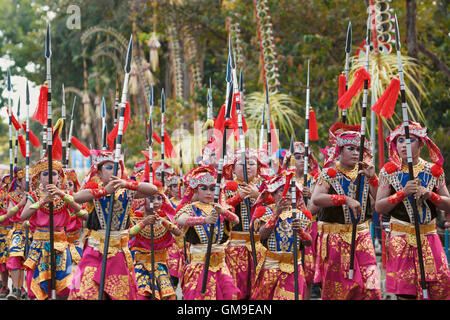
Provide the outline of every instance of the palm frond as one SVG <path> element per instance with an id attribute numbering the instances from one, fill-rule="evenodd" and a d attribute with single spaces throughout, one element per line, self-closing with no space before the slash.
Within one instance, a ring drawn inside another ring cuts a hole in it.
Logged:
<path id="1" fill-rule="evenodd" d="M 290 138 L 291 133 L 295 133 L 294 128 L 300 124 L 302 120 L 298 113 L 300 106 L 300 102 L 290 95 L 281 93 L 271 93 L 269 97 L 270 101 L 270 111 L 271 119 L 275 127 L 279 130 L 280 134 L 283 133 Z M 266 97 L 265 92 L 254 92 L 244 97 L 244 113 L 248 128 L 260 129 L 261 121 L 261 117 L 262 111 Z"/>

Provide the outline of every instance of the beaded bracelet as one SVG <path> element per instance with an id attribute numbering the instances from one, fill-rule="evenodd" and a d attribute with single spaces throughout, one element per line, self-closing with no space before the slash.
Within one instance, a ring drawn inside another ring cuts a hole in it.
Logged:
<path id="1" fill-rule="evenodd" d="M 91 192 L 94 197 L 98 199 L 99 198 L 101 198 L 107 195 L 106 189 L 104 188 L 100 188 L 96 189 L 90 189 Z"/>
<path id="2" fill-rule="evenodd" d="M 431 192 L 431 197 L 428 199 L 434 204 L 440 204 L 438 203 L 442 202 L 442 197 L 438 194 L 434 192 Z"/>
<path id="3" fill-rule="evenodd" d="M 145 226 L 144 225 L 142 222 L 140 222 L 134 226 L 129 230 L 129 234 L 133 236 L 138 234 L 142 229 L 144 229 Z"/>
<path id="4" fill-rule="evenodd" d="M 234 213 L 228 210 L 224 210 L 224 213 L 222 215 L 226 220 L 231 221 L 235 220 L 237 217 Z"/>
<path id="5" fill-rule="evenodd" d="M 72 196 L 69 194 L 65 194 L 63 198 L 62 198 L 64 202 L 69 204 L 74 202 L 74 200 L 73 196 Z"/>
<path id="6" fill-rule="evenodd" d="M 397 204 L 401 202 L 405 197 L 406 196 L 402 188 L 401 190 L 400 190 L 394 194 L 388 197 L 388 202 L 393 204 Z"/>
<path id="7" fill-rule="evenodd" d="M 135 191 L 138 189 L 139 183 L 137 181 L 131 180 L 127 180 L 126 183 L 126 189 L 132 190 Z"/>
<path id="8" fill-rule="evenodd" d="M 369 184 L 374 187 L 378 187 L 379 185 L 379 180 L 377 176 L 376 175 L 370 179 L 369 180 Z"/>
<path id="9" fill-rule="evenodd" d="M 346 196 L 344 195 L 330 195 L 331 200 L 332 200 L 335 205 L 336 206 L 340 206 L 345 204 L 346 200 Z"/>
<path id="10" fill-rule="evenodd" d="M 202 225 L 206 224 L 206 220 L 205 217 L 188 217 L 186 221 L 186 226 L 190 226 L 189 227 L 197 225 Z"/>
<path id="11" fill-rule="evenodd" d="M 16 213 L 19 211 L 19 207 L 17 205 L 13 207 L 10 209 L 11 212 L 15 214 Z"/>

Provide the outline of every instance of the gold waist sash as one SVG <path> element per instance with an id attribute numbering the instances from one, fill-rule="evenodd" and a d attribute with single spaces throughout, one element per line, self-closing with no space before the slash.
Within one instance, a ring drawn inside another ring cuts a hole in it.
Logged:
<path id="1" fill-rule="evenodd" d="M 264 269 L 280 269 L 281 271 L 286 273 L 290 273 L 294 272 L 294 264 L 293 255 L 292 253 L 284 252 L 274 252 L 267 250 L 264 265 Z M 298 259 L 298 264 L 300 264 L 301 260 L 302 259 Z"/>
<path id="2" fill-rule="evenodd" d="M 408 244 L 414 247 L 417 247 L 415 228 L 414 224 L 402 221 L 391 216 L 390 227 L 391 232 L 390 235 L 392 236 L 401 235 L 405 235 L 406 240 Z M 419 225 L 420 236 L 428 234 L 437 234 L 436 224 L 436 220 L 434 218 L 431 222 L 425 225 Z M 423 239 L 421 236 L 421 241 L 423 241 Z"/>
<path id="3" fill-rule="evenodd" d="M 209 268 L 210 271 L 215 272 L 219 270 L 224 266 L 225 262 L 225 253 L 223 244 L 217 245 L 219 244 L 212 244 Z M 199 244 L 195 245 L 191 244 L 190 249 L 189 261 L 192 263 L 197 263 L 204 264 L 206 259 L 207 244 Z"/>
<path id="4" fill-rule="evenodd" d="M 123 252 L 125 256 L 127 265 L 129 270 L 133 270 L 134 266 L 133 260 L 130 251 L 128 247 L 128 243 L 129 237 L 128 230 L 124 230 L 122 231 L 111 231 L 110 233 L 108 251 L 107 258 L 114 257 L 118 252 Z M 88 233 L 87 245 L 98 251 L 102 254 L 104 254 L 105 234 L 105 230 L 89 230 Z"/>
<path id="5" fill-rule="evenodd" d="M 319 222 L 318 225 L 318 230 L 319 232 L 328 233 L 343 233 L 352 232 L 352 224 L 332 224 L 323 222 Z M 366 221 L 362 223 L 357 225 L 357 232 L 369 230 L 369 225 L 368 221 Z"/>
<path id="6" fill-rule="evenodd" d="M 54 235 L 54 249 L 60 252 L 64 251 L 67 248 L 68 244 L 66 234 L 63 232 L 56 232 L 55 230 Z M 33 233 L 33 241 L 50 241 L 50 232 L 45 232 L 37 230 Z"/>
<path id="7" fill-rule="evenodd" d="M 135 262 L 138 263 L 142 263 L 147 270 L 151 272 L 151 252 L 149 251 L 147 252 L 137 252 L 135 255 Z M 166 264 L 169 258 L 168 251 L 167 249 L 163 249 L 154 252 L 154 257 L 155 263 L 162 263 Z"/>

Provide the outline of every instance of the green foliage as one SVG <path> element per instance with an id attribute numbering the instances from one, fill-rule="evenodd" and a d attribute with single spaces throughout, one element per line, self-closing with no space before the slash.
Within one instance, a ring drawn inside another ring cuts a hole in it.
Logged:
<path id="1" fill-rule="evenodd" d="M 132 30 L 132 19 L 136 24 L 136 41 L 133 48 L 139 47 L 147 61 L 150 53 L 147 42 L 152 32 L 156 32 L 161 43 L 159 54 L 159 68 L 151 71 L 158 82 L 154 85 L 155 98 L 154 127 L 159 136 L 160 111 L 158 103 L 162 87 L 166 89 L 166 128 L 169 134 L 180 128 L 193 132 L 193 120 L 206 121 L 206 91 L 211 78 L 215 117 L 225 99 L 225 76 L 228 47 L 227 18 L 238 21 L 243 55 L 244 97 L 263 90 L 259 43 L 254 15 L 253 1 L 236 0 L 231 10 L 222 5 L 223 1 L 121 1 L 107 0 L 95 1 L 81 0 L 76 1 L 12 0 L 0 2 L 0 56 L 9 55 L 14 61 L 11 74 L 20 74 L 39 85 L 45 80 L 44 35 L 47 12 L 52 11 L 52 62 L 53 100 L 56 117 L 60 114 L 62 84 L 82 90 L 86 86 L 92 100 L 105 95 L 108 110 L 112 110 L 117 72 L 122 87 L 123 70 L 118 70 L 112 59 L 106 55 L 92 59 L 100 44 L 114 38 L 104 33 L 97 33 L 82 46 L 81 35 L 93 26 L 112 27 L 127 40 Z M 328 144 L 328 128 L 337 120 L 338 76 L 344 69 L 346 28 L 351 20 L 353 33 L 352 55 L 365 38 L 366 8 L 365 1 L 334 1 L 278 0 L 269 2 L 281 84 L 280 93 L 288 95 L 297 102 L 290 107 L 300 119 L 281 131 L 280 147 L 288 147 L 291 128 L 295 131 L 297 139 L 302 140 L 302 135 L 306 92 L 306 62 L 310 60 L 311 105 L 316 113 L 320 139 L 310 144 L 314 152 Z M 198 49 L 202 70 L 203 87 L 190 91 L 188 97 L 173 98 L 172 68 L 168 40 L 169 17 L 175 17 L 181 47 L 183 26 L 189 26 Z M 427 119 L 430 135 L 444 151 L 449 149 L 444 138 L 448 136 L 449 120 L 449 80 L 444 73 L 435 67 L 427 57 L 419 52 L 419 64 L 425 67 L 426 75 L 420 80 L 429 98 L 421 100 L 420 108 Z M 450 22 L 446 14 L 447 6 L 442 0 L 431 3 L 418 1 L 417 6 L 417 34 L 420 43 L 445 63 L 448 58 L 449 38 L 447 34 Z M 145 121 L 148 117 L 144 101 L 136 95 L 129 97 L 132 108 L 132 121 L 124 138 L 128 169 L 132 168 L 133 162 L 143 160 L 141 153 L 147 146 L 145 139 Z M 81 29 L 66 28 L 68 5 L 77 4 L 81 10 Z M 401 34 L 405 37 L 405 9 L 401 2 L 390 2 L 398 16 Z M 80 96 L 78 98 L 74 134 L 80 138 L 83 108 Z M 120 57 L 123 52 L 114 47 L 102 48 Z M 73 93 L 65 95 L 69 115 Z M 108 129 L 112 128 L 113 115 L 108 113 Z M 0 158 L 7 159 L 7 149 L 2 148 Z M 99 115 L 99 110 L 86 110 L 94 117 Z M 40 126 L 33 125 L 35 134 L 41 131 Z M 100 123 L 100 119 L 92 119 L 92 125 Z M 35 70 L 28 69 L 31 63 L 36 66 Z M 0 124 L 0 134 L 5 126 Z M 3 147 L 8 142 L 0 140 Z M 155 145 L 155 151 L 159 152 L 159 146 Z M 4 140 L 7 132 L 0 136 Z M 260 118 L 252 114 L 254 120 Z M 83 64 L 85 57 L 86 69 Z"/>

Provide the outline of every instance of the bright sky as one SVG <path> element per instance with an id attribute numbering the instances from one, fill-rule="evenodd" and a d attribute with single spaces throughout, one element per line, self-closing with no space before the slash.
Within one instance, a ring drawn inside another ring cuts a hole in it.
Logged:
<path id="1" fill-rule="evenodd" d="M 11 74 L 11 99 L 13 114 L 17 117 L 18 101 L 20 96 L 20 103 L 21 107 L 20 114 L 20 119 L 17 119 L 21 122 L 26 119 L 26 85 L 27 79 L 23 76 L 19 75 Z M 29 82 L 30 100 L 30 108 L 29 113 L 31 118 L 37 105 L 39 96 L 40 86 L 37 86 L 34 82 Z M 13 66 L 14 62 L 7 57 L 0 58 L 0 64 L 1 76 L 5 81 L 6 85 L 7 73 L 7 68 Z M 7 105 L 2 105 L 0 108 L 0 117 L 4 123 L 8 123 Z M 6 86 L 3 88 L 1 88 L 1 96 L 7 99 L 9 95 L 8 91 Z"/>

